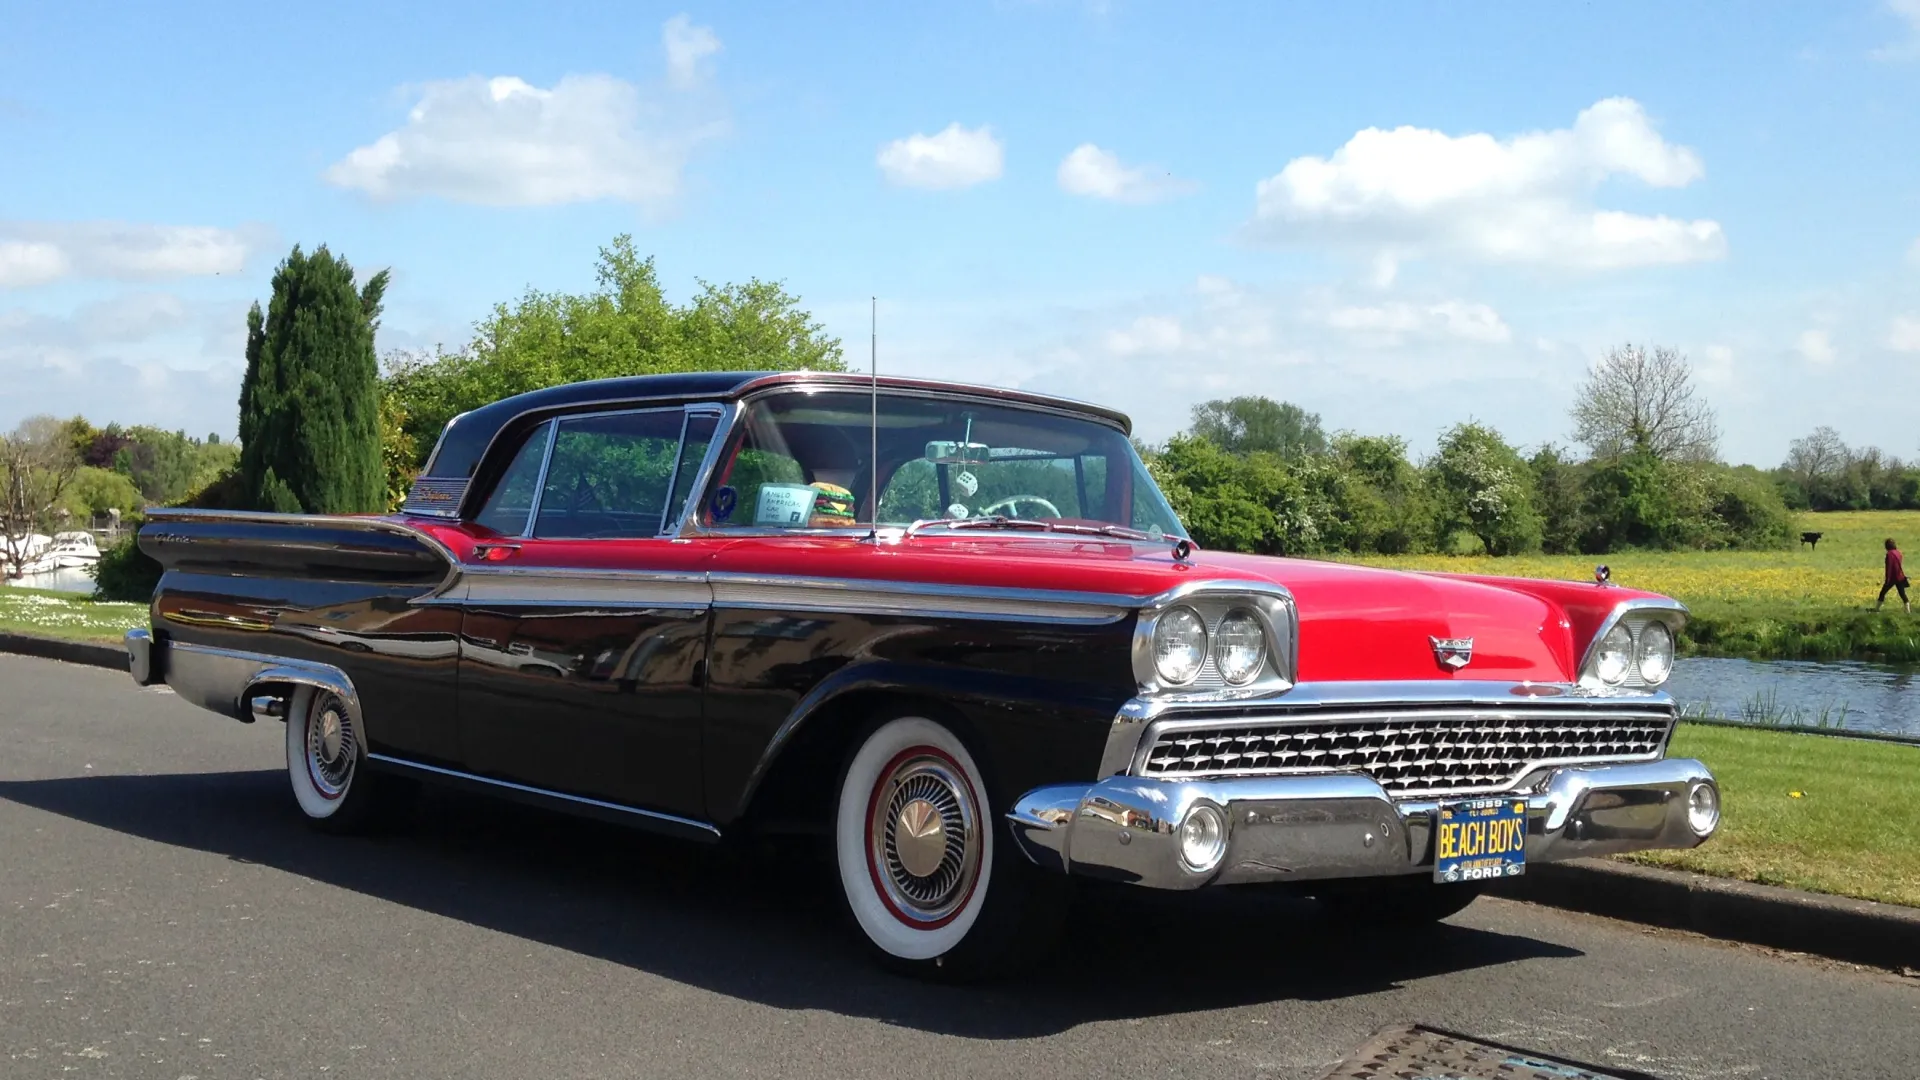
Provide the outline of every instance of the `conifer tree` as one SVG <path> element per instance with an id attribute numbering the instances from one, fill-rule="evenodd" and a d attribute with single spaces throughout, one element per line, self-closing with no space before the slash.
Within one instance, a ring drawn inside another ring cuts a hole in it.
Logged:
<path id="1" fill-rule="evenodd" d="M 378 371 L 373 339 L 389 274 L 383 269 L 356 291 L 351 265 L 322 246 L 308 256 L 297 245 L 273 275 L 271 300 L 264 316 L 257 302 L 248 313 L 247 365 L 240 398 L 241 482 L 249 502 L 258 509 L 320 513 L 369 513 L 385 508 L 385 474 L 380 444 Z"/>

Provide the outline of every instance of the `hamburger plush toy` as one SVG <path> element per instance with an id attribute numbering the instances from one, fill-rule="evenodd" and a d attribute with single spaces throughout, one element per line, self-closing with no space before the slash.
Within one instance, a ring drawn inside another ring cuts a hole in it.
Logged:
<path id="1" fill-rule="evenodd" d="M 824 482 L 816 482 L 809 485 L 817 491 L 809 521 L 809 527 L 848 527 L 856 524 L 853 493 L 846 488 Z"/>

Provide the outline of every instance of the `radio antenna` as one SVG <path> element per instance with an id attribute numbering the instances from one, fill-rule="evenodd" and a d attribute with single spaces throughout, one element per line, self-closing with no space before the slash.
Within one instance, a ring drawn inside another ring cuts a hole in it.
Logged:
<path id="1" fill-rule="evenodd" d="M 870 297 L 870 387 L 871 391 L 870 452 L 871 481 L 870 492 L 871 507 L 870 538 L 878 542 L 878 510 L 880 495 L 879 482 L 878 433 L 877 331 L 877 297 Z"/>

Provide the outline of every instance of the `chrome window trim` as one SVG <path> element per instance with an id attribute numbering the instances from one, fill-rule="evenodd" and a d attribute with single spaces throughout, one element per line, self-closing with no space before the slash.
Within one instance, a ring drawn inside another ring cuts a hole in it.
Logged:
<path id="1" fill-rule="evenodd" d="M 559 417 L 550 417 L 545 423 L 547 427 L 547 436 L 540 467 L 537 474 L 527 519 L 519 538 L 532 539 L 543 497 L 559 428 Z M 501 478 L 505 477 L 504 471 Z"/>
<path id="2" fill-rule="evenodd" d="M 1577 676 L 1582 686 L 1591 691 L 1611 695 L 1641 692 L 1643 687 L 1624 684 L 1618 686 L 1602 682 L 1597 675 L 1595 666 L 1601 644 L 1609 633 L 1632 615 L 1648 613 L 1666 624 L 1677 640 L 1689 614 L 1688 608 L 1678 601 L 1662 597 L 1643 597 L 1619 601 L 1602 622 L 1583 653 Z M 1638 663 L 1630 656 L 1630 673 Z M 1634 652 L 1637 656 L 1637 633 Z"/>
<path id="3" fill-rule="evenodd" d="M 673 478 L 663 509 L 663 517 L 659 536 L 676 536 L 699 505 L 699 494 L 704 491 L 704 480 L 716 456 L 716 445 L 730 429 L 728 407 L 717 403 L 702 403 L 685 406 L 680 447 L 676 454 Z M 707 416 L 715 417 L 715 427 L 699 465 L 690 479 L 687 492 L 680 497 L 678 511 L 669 519 L 666 513 L 672 509 L 685 453 L 687 435 L 694 418 Z"/>
<path id="4" fill-rule="evenodd" d="M 721 837 L 720 829 L 710 823 L 667 813 L 536 787 L 422 763 L 379 753 L 367 753 L 368 760 L 395 767 L 422 771 L 442 776 L 596 808 L 630 814 L 701 833 L 716 840 Z"/>
<path id="5" fill-rule="evenodd" d="M 1651 710 L 1679 716 L 1672 697 L 1663 690 L 1597 692 L 1576 683 L 1555 683 L 1464 680 L 1387 681 L 1298 683 L 1285 693 L 1261 698 L 1217 698 L 1201 700 L 1137 696 L 1122 704 L 1110 725 L 1097 779 L 1129 773 L 1149 727 L 1168 712 L 1270 709 L 1277 720 L 1293 713 L 1329 708 L 1444 707 L 1546 706 L 1573 709 L 1619 709 L 1625 703 L 1640 704 Z M 1220 724 L 1220 718 L 1208 718 L 1206 722 Z"/>

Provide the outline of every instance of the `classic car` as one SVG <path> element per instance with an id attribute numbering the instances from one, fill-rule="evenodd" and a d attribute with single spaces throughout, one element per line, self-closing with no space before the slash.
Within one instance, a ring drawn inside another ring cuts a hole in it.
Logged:
<path id="1" fill-rule="evenodd" d="M 884 963 L 940 978 L 982 973 L 1034 952 L 1060 919 L 1064 885 L 1081 876 L 1169 891 L 1248 884 L 1321 898 L 1333 913 L 1376 927 L 1433 923 L 1534 862 L 1702 843 L 1719 825 L 1719 790 L 1703 764 L 1664 756 L 1677 711 L 1664 691 L 1684 607 L 1607 581 L 1555 582 L 1402 572 L 1196 549 L 1135 449 L 1125 415 L 1035 393 L 918 380 L 811 373 L 690 373 L 573 383 L 501 400 L 450 421 L 399 514 L 357 518 L 157 509 L 138 540 L 164 567 L 145 630 L 128 635 L 132 675 L 241 722 L 283 721 L 289 783 L 301 812 L 328 831 L 375 828 L 423 781 L 451 783 L 702 841 L 810 837 L 832 861 L 848 915 Z"/>

